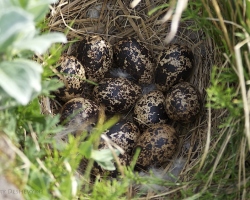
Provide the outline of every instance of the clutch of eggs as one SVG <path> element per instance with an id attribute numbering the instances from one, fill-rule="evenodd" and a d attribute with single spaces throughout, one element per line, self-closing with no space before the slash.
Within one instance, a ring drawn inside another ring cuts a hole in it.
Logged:
<path id="1" fill-rule="evenodd" d="M 182 45 L 176 44 L 170 44 L 160 53 L 157 60 L 157 64 L 155 72 L 155 83 L 158 89 L 164 92 L 169 91 L 170 87 L 177 83 L 187 79 L 190 75 L 192 71 L 194 64 L 194 57 L 192 51 L 187 47 Z"/>
<path id="2" fill-rule="evenodd" d="M 199 93 L 191 84 L 184 82 L 191 74 L 194 63 L 194 57 L 192 51 L 185 46 L 177 44 L 172 44 L 166 47 L 159 55 L 155 66 L 151 53 L 144 43 L 136 39 L 130 38 L 124 38 L 114 45 L 113 50 L 109 43 L 103 37 L 95 35 L 85 36 L 77 48 L 76 57 L 70 56 L 61 56 L 60 65 L 56 70 L 62 75 L 58 78 L 65 83 L 64 87 L 55 92 L 56 96 L 66 102 L 62 108 L 61 113 L 60 123 L 74 128 L 81 131 L 93 126 L 97 123 L 100 112 L 100 105 L 104 105 L 106 113 L 112 114 L 117 113 L 126 113 L 134 107 L 132 112 L 135 123 L 122 121 L 109 128 L 105 133 L 112 141 L 124 149 L 125 153 L 119 156 L 119 161 L 124 165 L 128 165 L 137 147 L 141 149 L 136 165 L 139 168 L 146 169 L 150 166 L 156 166 L 161 165 L 169 161 L 173 156 L 177 149 L 178 141 L 178 136 L 174 128 L 166 124 L 169 119 L 184 123 L 190 122 L 195 119 L 199 112 L 201 107 L 201 103 Z M 154 90 L 142 95 L 142 89 L 141 85 L 150 84 L 155 81 L 156 88 Z M 84 96 L 88 86 L 91 90 L 92 96 L 95 101 L 89 99 Z M 91 87 L 86 85 L 85 78 L 98 83 L 98 85 Z M 102 141 L 98 149 L 109 148 Z M 101 168 L 96 166 L 96 172 L 101 173 L 105 172 Z M 105 78 L 109 72 L 113 77 L 111 78 Z M 113 73 L 119 74 L 119 77 L 115 77 Z M 110 68 L 115 66 L 115 70 Z"/>
<path id="3" fill-rule="evenodd" d="M 137 39 L 128 37 L 130 38 L 125 38 L 121 40 L 116 44 L 115 44 L 113 49 L 114 55 L 114 62 L 116 66 L 124 70 L 133 77 L 136 82 L 140 84 L 143 84 L 152 83 L 154 76 L 154 65 L 153 58 L 148 48 L 142 42 Z"/>

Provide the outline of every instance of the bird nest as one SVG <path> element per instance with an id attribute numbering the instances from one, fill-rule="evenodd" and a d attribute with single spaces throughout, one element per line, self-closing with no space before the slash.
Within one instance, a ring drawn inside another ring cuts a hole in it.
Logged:
<path id="1" fill-rule="evenodd" d="M 48 17 L 50 32 L 56 31 L 63 32 L 67 31 L 67 39 L 73 44 L 66 50 L 69 55 L 75 50 L 73 41 L 80 40 L 86 35 L 93 34 L 101 35 L 113 44 L 121 38 L 126 37 L 131 37 L 140 39 L 150 50 L 156 59 L 160 51 L 164 49 L 166 45 L 166 38 L 171 31 L 172 20 L 163 23 L 162 19 L 169 10 L 169 8 L 162 8 L 150 16 L 147 13 L 154 8 L 166 2 L 159 0 L 148 0 L 140 2 L 135 8 L 131 9 L 129 0 L 72 0 L 61 0 L 55 5 L 51 5 L 51 12 Z M 199 91 L 201 94 L 203 106 L 202 110 L 197 118 L 193 123 L 182 125 L 175 122 L 171 125 L 176 128 L 180 139 L 178 151 L 172 161 L 163 169 L 166 172 L 174 167 L 177 161 L 183 163 L 177 175 L 179 180 L 186 181 L 191 181 L 193 173 L 192 170 L 200 161 L 205 150 L 207 135 L 214 132 L 217 128 L 218 120 L 218 116 L 224 114 L 223 111 L 214 111 L 206 108 L 206 103 L 207 96 L 206 91 L 210 83 L 211 66 L 215 64 L 216 59 L 212 41 L 194 20 L 181 20 L 178 27 L 176 34 L 171 43 L 183 44 L 191 48 L 195 58 L 195 67 L 192 75 L 188 82 L 192 83 Z M 46 114 L 48 108 L 44 107 L 43 110 Z"/>

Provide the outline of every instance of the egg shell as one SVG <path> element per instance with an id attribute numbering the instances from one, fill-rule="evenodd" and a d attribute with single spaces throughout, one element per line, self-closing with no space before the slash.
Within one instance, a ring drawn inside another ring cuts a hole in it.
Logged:
<path id="1" fill-rule="evenodd" d="M 139 156 L 137 160 L 136 165 L 138 169 L 146 169 L 151 166 L 160 166 L 165 163 L 169 161 L 175 153 L 177 149 L 178 143 L 178 139 L 177 134 L 174 128 L 166 124 L 158 124 L 152 126 L 143 132 L 141 136 L 139 137 L 133 151 L 134 153 L 137 148 L 141 149 Z"/>
<path id="2" fill-rule="evenodd" d="M 85 81 L 86 77 L 84 68 L 81 64 L 76 57 L 72 56 L 62 55 L 59 61 L 60 65 L 56 68 L 58 75 L 55 77 L 65 84 L 65 85 L 52 93 L 60 100 L 64 102 L 66 102 L 74 98 L 83 96 L 84 90 L 83 90 L 87 83 Z"/>
<path id="3" fill-rule="evenodd" d="M 170 89 L 167 93 L 165 99 L 165 106 L 166 112 L 170 119 L 180 122 L 185 123 L 193 122 L 199 113 L 201 109 L 201 99 L 200 94 L 196 88 L 191 84 L 187 82 L 184 82 L 177 84 Z"/>
<path id="4" fill-rule="evenodd" d="M 94 87 L 93 94 L 99 103 L 104 105 L 107 112 L 110 113 L 120 113 L 128 111 L 135 103 L 136 101 L 139 97 L 141 93 L 141 87 L 138 85 L 124 78 L 106 78 L 101 81 L 100 81 L 98 85 Z"/>
<path id="5" fill-rule="evenodd" d="M 176 44 L 171 44 L 165 48 L 159 55 L 157 60 L 157 64 L 155 72 L 155 85 L 156 83 L 158 89 L 164 92 L 166 92 L 172 86 L 177 83 L 188 79 L 191 74 L 194 66 L 194 57 L 192 51 L 187 47 L 182 45 Z"/>
<path id="6" fill-rule="evenodd" d="M 168 118 L 164 107 L 165 99 L 165 98 L 162 92 L 157 90 L 154 90 L 142 96 L 136 103 L 134 108 L 134 112 L 133 116 L 135 121 L 139 126 L 142 130 L 144 130 L 154 124 L 165 124 L 168 120 Z"/>
<path id="7" fill-rule="evenodd" d="M 61 112 L 60 123 L 66 126 L 72 127 L 73 128 L 77 130 L 84 130 L 87 128 L 85 127 L 93 126 L 97 123 L 98 119 L 99 111 L 99 105 L 95 103 L 95 102 L 85 98 L 74 98 L 63 105 Z"/>
<path id="8" fill-rule="evenodd" d="M 137 39 L 128 37 L 130 38 L 125 38 L 121 40 L 116 44 L 115 44 L 113 49 L 114 55 L 114 62 L 116 66 L 123 69 L 134 78 L 137 83 L 142 84 L 147 83 L 151 83 L 153 82 L 154 74 L 154 61 L 152 56 L 149 50 L 144 43 L 143 43 Z"/>
<path id="9" fill-rule="evenodd" d="M 105 131 L 104 135 L 105 134 L 115 143 L 123 149 L 126 153 L 131 154 L 135 143 L 140 135 L 140 131 L 138 127 L 133 123 L 132 122 L 120 121 L 106 131 Z"/>
<path id="10" fill-rule="evenodd" d="M 84 67 L 86 71 L 86 75 L 87 79 L 95 82 L 99 82 L 102 78 L 104 78 L 106 72 L 112 67 L 113 59 L 113 51 L 110 43 L 102 37 L 98 35 L 90 35 L 85 37 L 82 41 L 80 41 L 77 51 L 77 57 L 80 61 Z"/>

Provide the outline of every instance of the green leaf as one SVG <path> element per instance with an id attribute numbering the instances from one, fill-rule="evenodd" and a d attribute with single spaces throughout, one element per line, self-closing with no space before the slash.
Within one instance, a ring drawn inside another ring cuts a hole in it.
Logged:
<path id="1" fill-rule="evenodd" d="M 0 14 L 0 52 L 5 52 L 10 51 L 13 56 L 23 50 L 30 50 L 35 52 L 39 54 L 43 54 L 53 43 L 59 42 L 66 43 L 67 41 L 66 37 L 61 33 L 55 33 L 57 32 L 45 34 L 38 36 L 38 32 L 36 31 L 35 26 L 32 15 L 18 8 L 12 8 L 7 10 Z"/>
<path id="2" fill-rule="evenodd" d="M 91 155 L 92 147 L 92 143 L 88 141 L 84 142 L 82 142 L 79 147 L 79 153 L 80 153 L 85 156 L 85 157 L 89 159 Z"/>
<path id="3" fill-rule="evenodd" d="M 103 149 L 101 150 L 92 150 L 91 154 L 91 158 L 93 158 L 103 169 L 110 170 L 115 170 L 115 167 L 113 161 L 112 163 L 113 157 L 112 153 L 110 149 Z M 119 155 L 119 151 L 117 150 L 115 150 L 115 152 L 118 156 Z"/>
<path id="4" fill-rule="evenodd" d="M 51 91 L 54 91 L 61 87 L 63 87 L 64 84 L 61 82 L 57 80 L 59 79 L 49 79 L 51 80 L 46 80 L 42 81 L 42 89 L 41 93 L 44 95 L 49 96 Z"/>
<path id="5" fill-rule="evenodd" d="M 42 67 L 38 64 L 36 62 L 23 59 L 15 59 L 17 60 L 9 61 L 5 61 L 0 63 L 0 87 L 2 87 L 4 91 L 12 97 L 18 102 L 24 105 L 26 105 L 31 99 L 35 92 L 36 93 L 37 93 L 41 91 L 41 80 Z"/>
<path id="6" fill-rule="evenodd" d="M 114 163 L 112 162 L 104 162 L 96 161 L 98 164 L 99 165 L 104 169 L 107 170 L 112 171 L 116 169 Z"/>
<path id="7" fill-rule="evenodd" d="M 37 22 L 43 19 L 48 12 L 49 10 L 49 5 L 58 1 L 56 0 L 0 0 L 0 10 L 5 8 L 16 7 L 22 8 L 28 12 L 33 15 L 35 22 Z"/>
<path id="8" fill-rule="evenodd" d="M 13 46 L 19 50 L 30 50 L 35 52 L 39 54 L 43 54 L 53 43 L 59 42 L 66 43 L 67 41 L 65 35 L 61 33 L 50 33 L 39 36 L 38 36 L 28 40 L 22 40 L 16 43 L 16 44 Z"/>
<path id="9" fill-rule="evenodd" d="M 150 16 L 157 11 L 161 9 L 163 9 L 170 6 L 168 5 L 170 4 L 165 3 L 152 9 L 148 12 L 149 17 Z"/>
<path id="10" fill-rule="evenodd" d="M 16 8 L 17 9 L 8 9 L 4 12 L 0 14 L 0 52 L 5 52 L 7 51 L 7 47 L 10 47 L 14 43 L 19 40 L 21 40 L 26 37 L 29 36 L 29 37 L 33 37 L 35 33 L 35 25 L 34 27 L 32 16 L 20 9 Z"/>
<path id="11" fill-rule="evenodd" d="M 49 5 L 53 3 L 57 2 L 57 0 L 37 0 L 39 1 L 32 0 L 27 1 L 29 2 L 27 7 L 27 11 L 33 14 L 35 21 L 36 22 L 40 21 L 40 20 L 44 19 L 45 15 L 48 13 L 49 9 Z"/>

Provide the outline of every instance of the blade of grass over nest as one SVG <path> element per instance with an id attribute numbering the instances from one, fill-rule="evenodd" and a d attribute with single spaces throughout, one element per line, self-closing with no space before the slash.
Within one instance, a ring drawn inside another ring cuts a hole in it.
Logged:
<path id="1" fill-rule="evenodd" d="M 227 134 L 226 139 L 223 143 L 219 151 L 214 163 L 211 174 L 210 173 L 209 178 L 206 183 L 204 188 L 203 189 L 204 192 L 211 183 L 213 176 L 214 173 L 217 167 L 218 163 L 219 163 L 224 152 L 229 141 L 230 141 L 233 131 L 233 129 L 232 129 L 230 130 L 229 130 Z"/>
<path id="2" fill-rule="evenodd" d="M 102 137 L 105 141 L 108 146 L 108 147 L 111 151 L 114 158 L 118 166 L 117 167 L 121 173 L 121 175 L 124 179 L 124 170 L 120 162 L 116 153 L 114 149 L 110 143 L 110 142 L 109 138 L 105 135 L 102 135 Z M 118 145 L 118 149 L 120 149 L 119 152 L 124 153 L 126 152 L 122 151 L 124 150 L 120 148 L 119 147 Z"/>
<path id="3" fill-rule="evenodd" d="M 117 123 L 120 117 L 117 115 L 114 116 L 110 119 L 107 122 L 103 123 L 103 115 L 100 115 L 98 125 L 88 140 L 90 142 L 93 144 L 94 142 L 95 144 L 97 140 L 99 143 L 99 139 L 102 133 L 106 130 L 111 127 L 116 123 Z M 90 158 L 87 165 L 85 172 L 83 176 L 86 182 L 89 182 L 90 180 L 90 176 L 91 172 L 94 162 L 94 160 Z M 88 192 L 90 188 L 88 183 L 87 185 L 86 183 L 84 190 L 86 192 Z M 112 153 L 114 153 L 113 151 Z"/>
<path id="4" fill-rule="evenodd" d="M 246 199 L 246 173 L 245 162 L 246 164 L 245 155 L 246 157 L 245 153 L 247 148 L 246 149 L 247 145 L 247 141 L 246 138 L 242 138 L 241 143 L 240 153 L 239 164 L 238 181 L 238 186 L 240 191 L 241 188 L 241 184 L 239 183 L 243 183 L 243 186 L 242 199 Z M 242 179 L 241 177 L 242 174 Z"/>
<path id="5" fill-rule="evenodd" d="M 181 16 L 183 12 L 187 6 L 188 2 L 188 0 L 177 0 L 176 7 L 176 9 L 173 15 L 172 21 L 171 24 L 170 32 L 164 40 L 164 43 L 167 44 L 171 42 L 175 36 L 177 32 L 179 25 L 179 21 L 180 23 Z M 166 15 L 167 17 L 168 18 L 163 20 L 168 20 L 168 19 L 172 13 L 173 11 L 170 9 Z M 164 21 L 160 22 L 162 23 L 166 22 Z"/>
<path id="6" fill-rule="evenodd" d="M 204 163 L 206 158 L 209 151 L 211 140 L 211 108 L 209 105 L 208 110 L 208 121 L 207 136 L 205 148 L 202 156 L 199 168 L 199 170 L 201 169 Z"/>
<path id="7" fill-rule="evenodd" d="M 132 9 L 136 7 L 141 1 L 142 0 L 133 0 L 130 4 L 130 6 Z"/>
<path id="8" fill-rule="evenodd" d="M 244 75 L 243 66 L 242 60 L 241 53 L 240 49 L 246 44 L 250 42 L 250 39 L 246 39 L 246 40 L 241 42 L 234 47 L 236 60 L 238 72 L 239 72 L 239 77 L 241 89 L 242 99 L 244 104 L 245 126 L 245 133 L 248 140 L 248 145 L 250 150 L 250 120 L 249 116 L 250 112 L 249 111 L 249 107 L 247 98 L 247 94 Z"/>
<path id="9" fill-rule="evenodd" d="M 220 25 L 226 41 L 227 45 L 228 49 L 229 47 L 230 52 L 233 52 L 233 47 L 232 47 L 230 39 L 228 33 L 227 29 L 225 25 L 224 20 L 222 15 L 221 10 L 219 6 L 217 1 L 216 0 L 212 0 L 212 3 L 214 8 L 219 20 Z"/>
<path id="10" fill-rule="evenodd" d="M 149 17 L 150 16 L 156 12 L 157 11 L 161 9 L 166 8 L 170 6 L 170 4 L 166 3 L 163 4 L 152 9 L 148 12 Z M 169 18 L 166 20 L 163 21 L 166 22 Z"/>

